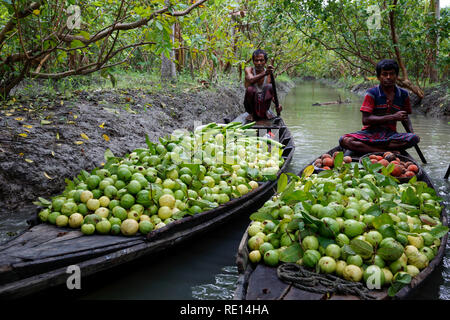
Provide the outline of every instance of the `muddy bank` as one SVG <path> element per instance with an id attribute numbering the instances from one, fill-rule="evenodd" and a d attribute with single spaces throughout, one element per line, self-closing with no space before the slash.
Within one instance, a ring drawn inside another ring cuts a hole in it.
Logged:
<path id="1" fill-rule="evenodd" d="M 410 92 L 410 96 L 413 112 L 421 113 L 427 116 L 441 118 L 450 117 L 450 96 L 448 83 L 444 83 L 424 90 L 424 98 L 421 100 L 414 94 Z M 357 84 L 350 84 L 339 80 L 331 79 L 312 79 L 333 87 L 348 89 L 355 94 L 361 96 L 365 95 L 366 90 L 378 84 L 376 81 L 368 81 Z M 301 80 L 312 80 L 310 77 Z"/>
<path id="2" fill-rule="evenodd" d="M 70 99 L 40 96 L 16 99 L 0 104 L 0 243 L 27 227 L 26 220 L 32 218 L 38 208 L 32 203 L 39 197 L 49 198 L 62 192 L 65 186 L 65 179 L 72 179 L 83 169 L 88 171 L 100 166 L 104 159 L 104 153 L 108 148 L 117 156 L 122 156 L 136 148 L 145 146 L 145 134 L 149 136 L 150 140 L 155 141 L 179 128 L 191 130 L 197 125 L 213 122 L 223 123 L 225 118 L 232 119 L 244 111 L 242 103 L 244 90 L 242 85 L 212 87 L 181 90 L 169 87 L 157 93 L 138 89 L 132 90 L 118 89 L 74 92 Z M 280 99 L 294 84 L 280 82 L 279 87 Z"/>

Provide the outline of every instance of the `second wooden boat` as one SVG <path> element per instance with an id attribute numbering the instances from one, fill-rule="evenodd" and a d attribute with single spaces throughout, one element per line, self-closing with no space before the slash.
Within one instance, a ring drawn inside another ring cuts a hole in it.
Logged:
<path id="1" fill-rule="evenodd" d="M 249 253 L 248 243 L 249 237 L 247 229 L 243 236 L 238 249 L 236 263 L 238 268 L 239 276 L 234 297 L 235 300 L 322 300 L 326 299 L 335 300 L 355 300 L 361 298 L 356 295 L 351 295 L 322 293 L 314 292 L 314 289 L 325 289 L 319 285 L 311 290 L 303 290 L 296 287 L 291 283 L 282 281 L 278 276 L 276 267 L 270 267 L 261 262 L 255 265 L 250 262 L 248 257 Z M 418 289 L 433 272 L 442 260 L 445 250 L 448 238 L 448 232 L 441 239 L 440 247 L 434 258 L 430 261 L 428 266 L 421 271 L 411 282 L 396 293 L 394 298 L 399 299 L 405 299 Z M 389 299 L 387 286 L 382 290 L 370 290 L 370 294 L 376 299 Z M 422 174 L 418 176 L 418 180 L 426 182 L 429 187 L 434 188 L 430 178 L 422 168 Z M 441 221 L 443 226 L 448 226 L 448 209 L 444 206 L 441 215 Z M 344 151 L 338 146 L 325 153 L 332 154 L 337 151 Z M 352 162 L 359 162 L 360 156 L 352 155 Z M 404 152 L 403 155 L 413 159 L 408 153 Z M 315 172 L 323 171 L 323 169 L 316 168 Z M 314 160 L 309 163 L 314 163 Z M 299 174 L 303 172 L 304 168 Z"/>

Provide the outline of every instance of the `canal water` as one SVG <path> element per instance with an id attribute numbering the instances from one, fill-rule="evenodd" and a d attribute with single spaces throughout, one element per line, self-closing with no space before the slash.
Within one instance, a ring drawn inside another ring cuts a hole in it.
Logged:
<path id="1" fill-rule="evenodd" d="M 197 299 L 219 300 L 232 299 L 238 277 L 235 261 L 236 252 L 242 236 L 249 222 L 250 212 L 212 231 L 156 256 L 142 259 L 82 280 L 82 290 L 76 293 L 77 297 L 83 299 L 150 299 L 154 300 Z M 346 91 L 329 87 L 317 82 L 304 82 L 297 85 L 284 99 L 282 116 L 294 137 L 296 149 L 289 171 L 296 173 L 317 156 L 337 145 L 338 139 L 342 134 L 359 130 L 361 126 L 361 115 L 359 108 L 363 98 Z M 428 162 L 423 168 L 431 177 L 446 205 L 450 206 L 450 183 L 443 178 L 450 161 L 450 119 L 440 119 L 430 118 L 420 115 L 412 115 L 411 119 L 415 131 L 421 138 L 420 147 Z M 444 259 L 436 271 L 413 298 L 420 299 L 441 299 L 450 300 L 450 246 L 447 245 Z M 340 97 L 343 101 L 349 99 L 350 103 L 336 105 L 312 106 L 317 102 L 335 101 Z M 409 152 L 417 159 L 420 159 L 413 149 Z"/>

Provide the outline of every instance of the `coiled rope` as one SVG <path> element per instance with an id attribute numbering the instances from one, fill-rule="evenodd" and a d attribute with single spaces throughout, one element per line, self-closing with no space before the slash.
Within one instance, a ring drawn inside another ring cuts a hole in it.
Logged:
<path id="1" fill-rule="evenodd" d="M 331 293 L 357 296 L 363 300 L 370 300 L 377 299 L 377 296 L 371 294 L 369 289 L 359 282 L 351 282 L 330 274 L 321 274 L 310 271 L 295 263 L 283 263 L 277 269 L 277 274 L 280 279 L 288 283 L 290 283 L 295 287 L 302 290 L 310 292 L 322 294 Z"/>

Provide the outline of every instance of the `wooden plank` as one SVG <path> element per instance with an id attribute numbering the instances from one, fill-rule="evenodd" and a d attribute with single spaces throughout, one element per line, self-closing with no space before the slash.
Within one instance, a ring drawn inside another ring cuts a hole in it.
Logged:
<path id="1" fill-rule="evenodd" d="M 287 289 L 288 289 L 289 285 L 283 282 L 278 278 L 274 268 L 269 267 L 263 264 L 258 264 L 253 272 L 250 277 L 247 290 L 246 300 L 277 300 L 281 298 Z"/>

